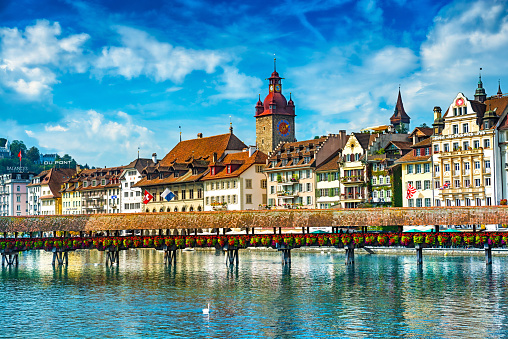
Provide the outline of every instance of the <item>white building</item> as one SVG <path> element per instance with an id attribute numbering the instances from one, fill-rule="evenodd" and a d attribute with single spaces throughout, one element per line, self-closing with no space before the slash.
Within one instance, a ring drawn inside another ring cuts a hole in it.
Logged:
<path id="1" fill-rule="evenodd" d="M 120 178 L 121 188 L 121 196 L 120 213 L 138 213 L 142 212 L 141 206 L 143 197 L 142 188 L 138 187 L 133 187 L 133 185 L 142 179 L 141 171 L 147 166 L 154 164 L 157 162 L 155 153 L 153 159 L 144 159 L 138 158 L 126 166 Z"/>
<path id="2" fill-rule="evenodd" d="M 340 171 L 338 163 L 341 157 L 341 153 L 339 153 L 328 161 L 316 168 L 316 204 L 318 209 L 327 209 L 340 204 L 341 193 L 340 190 Z"/>
<path id="3" fill-rule="evenodd" d="M 27 185 L 28 203 L 28 215 L 41 215 L 41 203 L 40 199 L 41 195 L 41 180 L 50 170 L 45 170 L 40 173 L 32 178 L 31 183 Z"/>
<path id="4" fill-rule="evenodd" d="M 224 158 L 210 164 L 208 173 L 201 180 L 204 184 L 204 211 L 223 210 L 249 210 L 258 209 L 266 205 L 266 178 L 263 171 L 268 156 L 263 153 L 252 146 L 242 152 L 226 154 Z"/>

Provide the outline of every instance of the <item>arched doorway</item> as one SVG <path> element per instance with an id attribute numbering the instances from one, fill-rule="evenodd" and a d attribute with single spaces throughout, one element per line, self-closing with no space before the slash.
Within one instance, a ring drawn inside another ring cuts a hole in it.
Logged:
<path id="1" fill-rule="evenodd" d="M 184 212 L 186 211 L 186 207 L 184 207 L 186 206 L 182 207 L 181 211 Z"/>
<path id="2" fill-rule="evenodd" d="M 152 212 L 155 213 L 156 213 L 156 209 L 154 208 Z"/>
<path id="3" fill-rule="evenodd" d="M 201 211 L 202 210 L 201 206 L 198 206 L 198 211 Z"/>
<path id="4" fill-rule="evenodd" d="M 167 212 L 171 212 L 171 211 L 170 207 L 167 207 Z"/>
<path id="5" fill-rule="evenodd" d="M 174 209 L 174 212 L 178 212 L 178 208 L 176 206 Z"/>
<path id="6" fill-rule="evenodd" d="M 190 213 L 191 212 L 194 210 L 192 205 L 189 209 Z"/>

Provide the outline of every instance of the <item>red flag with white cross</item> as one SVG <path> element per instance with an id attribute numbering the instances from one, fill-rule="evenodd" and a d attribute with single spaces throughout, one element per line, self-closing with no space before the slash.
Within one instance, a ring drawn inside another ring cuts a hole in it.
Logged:
<path id="1" fill-rule="evenodd" d="M 152 196 L 148 191 L 145 190 L 143 199 L 143 203 L 146 204 L 150 202 L 153 198 L 153 194 Z"/>

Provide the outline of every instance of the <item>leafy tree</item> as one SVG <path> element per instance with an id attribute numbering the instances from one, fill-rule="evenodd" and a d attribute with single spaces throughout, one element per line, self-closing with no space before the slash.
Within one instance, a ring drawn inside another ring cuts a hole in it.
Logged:
<path id="1" fill-rule="evenodd" d="M 408 133 L 408 128 L 404 123 L 400 123 L 400 124 L 396 129 L 396 133 L 403 134 Z"/>
<path id="2" fill-rule="evenodd" d="M 422 123 L 419 127 L 424 128 L 428 128 L 428 127 L 426 123 Z"/>
<path id="3" fill-rule="evenodd" d="M 19 152 L 21 149 L 22 156 L 26 156 L 25 155 L 27 151 L 27 148 L 23 141 L 15 140 L 13 140 L 10 146 L 11 156 L 14 158 L 18 157 Z"/>
<path id="4" fill-rule="evenodd" d="M 26 157 L 34 163 L 38 162 L 40 159 L 40 152 L 38 148 L 34 146 L 32 146 L 26 153 Z"/>

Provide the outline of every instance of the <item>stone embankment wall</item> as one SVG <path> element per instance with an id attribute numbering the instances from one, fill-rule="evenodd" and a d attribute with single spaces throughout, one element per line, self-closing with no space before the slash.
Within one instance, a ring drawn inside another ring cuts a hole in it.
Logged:
<path id="1" fill-rule="evenodd" d="M 73 215 L 18 217 L 0 217 L 0 232 L 73 231 L 104 231 L 108 230 L 157 229 L 230 228 L 254 227 L 259 228 L 271 228 L 275 227 L 290 228 L 336 226 L 390 226 L 429 225 L 508 224 L 508 206 L 487 206 L 485 207 L 443 207 L 421 208 L 386 208 L 327 210 L 294 210 L 240 211 L 160 213 Z"/>

